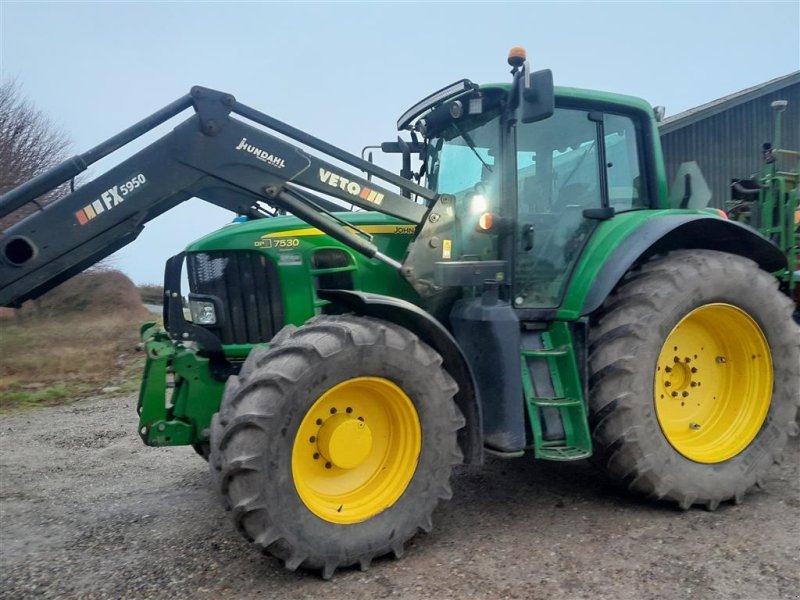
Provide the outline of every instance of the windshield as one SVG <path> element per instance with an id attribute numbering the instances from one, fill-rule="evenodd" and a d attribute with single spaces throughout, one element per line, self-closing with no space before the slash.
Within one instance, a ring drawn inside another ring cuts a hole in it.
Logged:
<path id="1" fill-rule="evenodd" d="M 496 171 L 496 156 L 499 145 L 499 129 L 497 120 L 494 120 L 468 131 L 456 126 L 450 130 L 457 134 L 450 139 L 440 138 L 431 140 L 432 151 L 429 157 L 429 183 L 437 192 L 455 195 L 459 199 L 473 191 L 477 184 L 490 184 Z"/>
<path id="2" fill-rule="evenodd" d="M 496 258 L 496 237 L 475 231 L 479 217 L 486 212 L 500 212 L 499 200 L 500 168 L 500 120 L 498 112 L 472 120 L 454 121 L 436 137 L 429 139 L 428 156 L 428 186 L 438 192 L 455 196 L 455 230 L 452 253 L 452 260 L 483 260 Z"/>

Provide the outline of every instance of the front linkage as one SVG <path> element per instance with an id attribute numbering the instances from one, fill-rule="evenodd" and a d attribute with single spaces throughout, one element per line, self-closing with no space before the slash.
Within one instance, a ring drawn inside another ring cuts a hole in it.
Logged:
<path id="1" fill-rule="evenodd" d="M 209 439 L 208 427 L 214 414 L 217 410 L 225 383 L 213 377 L 208 359 L 179 342 L 174 342 L 167 333 L 153 322 L 142 325 L 141 332 L 146 361 L 137 410 L 139 417 L 139 433 L 144 443 L 150 446 L 163 446 L 192 445 L 199 450 Z M 200 398 L 208 401 L 198 402 Z M 168 398 L 170 387 L 172 391 Z"/>

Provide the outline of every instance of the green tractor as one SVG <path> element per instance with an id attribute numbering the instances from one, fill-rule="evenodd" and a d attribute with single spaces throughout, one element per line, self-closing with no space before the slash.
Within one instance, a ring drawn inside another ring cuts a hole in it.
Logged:
<path id="1" fill-rule="evenodd" d="M 381 145 L 403 159 L 399 176 L 236 101 L 234 96 L 199 87 L 115 137 L 0 198 L 0 217 L 74 176 L 88 165 L 190 107 L 196 112 L 152 145 L 1 234 L 0 304 L 13 306 L 30 299 L 132 240 L 148 220 L 192 196 L 229 208 L 243 217 L 196 242 L 166 263 L 164 328 L 151 323 L 141 328 L 147 359 L 138 408 L 140 436 L 151 446 L 191 445 L 209 461 L 212 479 L 241 534 L 255 547 L 280 559 L 288 569 L 318 569 L 326 579 L 342 566 L 368 568 L 373 558 L 392 553 L 399 558 L 412 535 L 431 529 L 434 509 L 451 495 L 451 469 L 459 463 L 480 464 L 486 455 L 568 461 L 588 458 L 629 491 L 687 509 L 697 504 L 712 510 L 761 483 L 793 432 L 800 393 L 800 331 L 792 320 L 792 303 L 772 274 L 787 270 L 786 256 L 766 237 L 711 210 L 670 208 L 654 109 L 639 98 L 554 86 L 549 70 L 531 72 L 521 50 L 511 52 L 512 83 L 482 86 L 463 79 L 424 99 L 400 117 L 397 127 L 411 138 Z M 184 313 L 182 276 L 188 277 L 190 319 Z"/>

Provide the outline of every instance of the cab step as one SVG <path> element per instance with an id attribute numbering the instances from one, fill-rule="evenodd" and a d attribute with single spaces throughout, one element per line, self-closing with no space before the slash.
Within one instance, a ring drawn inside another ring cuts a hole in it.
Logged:
<path id="1" fill-rule="evenodd" d="M 581 448 L 565 446 L 560 446 L 546 447 L 539 449 L 539 454 L 535 457 L 542 459 L 557 461 L 572 461 L 585 459 L 590 457 L 592 453 L 591 450 L 586 450 Z"/>
<path id="2" fill-rule="evenodd" d="M 546 331 L 525 333 L 521 350 L 523 391 L 533 436 L 534 455 L 538 459 L 561 461 L 580 460 L 592 456 L 592 447 L 587 413 L 572 335 L 568 323 L 556 321 L 549 324 Z"/>

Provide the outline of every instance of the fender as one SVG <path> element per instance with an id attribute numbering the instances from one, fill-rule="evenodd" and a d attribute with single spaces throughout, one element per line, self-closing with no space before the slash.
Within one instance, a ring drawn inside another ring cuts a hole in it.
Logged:
<path id="1" fill-rule="evenodd" d="M 756 231 L 746 225 L 712 216 L 692 214 L 657 217 L 646 221 L 614 250 L 599 271 L 582 305 L 581 316 L 586 316 L 598 309 L 626 273 L 633 267 L 656 255 L 679 249 L 702 249 L 715 250 L 739 255 L 754 260 L 764 271 L 775 272 L 787 267 L 787 259 L 773 243 Z"/>
<path id="2" fill-rule="evenodd" d="M 344 290 L 318 290 L 318 297 L 344 307 L 359 315 L 368 316 L 391 322 L 410 330 L 439 353 L 443 359 L 443 366 L 458 384 L 459 390 L 455 397 L 455 402 L 466 419 L 466 426 L 458 431 L 458 442 L 467 464 L 481 464 L 483 460 L 482 427 L 482 418 L 477 385 L 472 371 L 457 342 L 449 331 L 430 314 L 410 302 L 396 298 L 377 294 Z"/>

